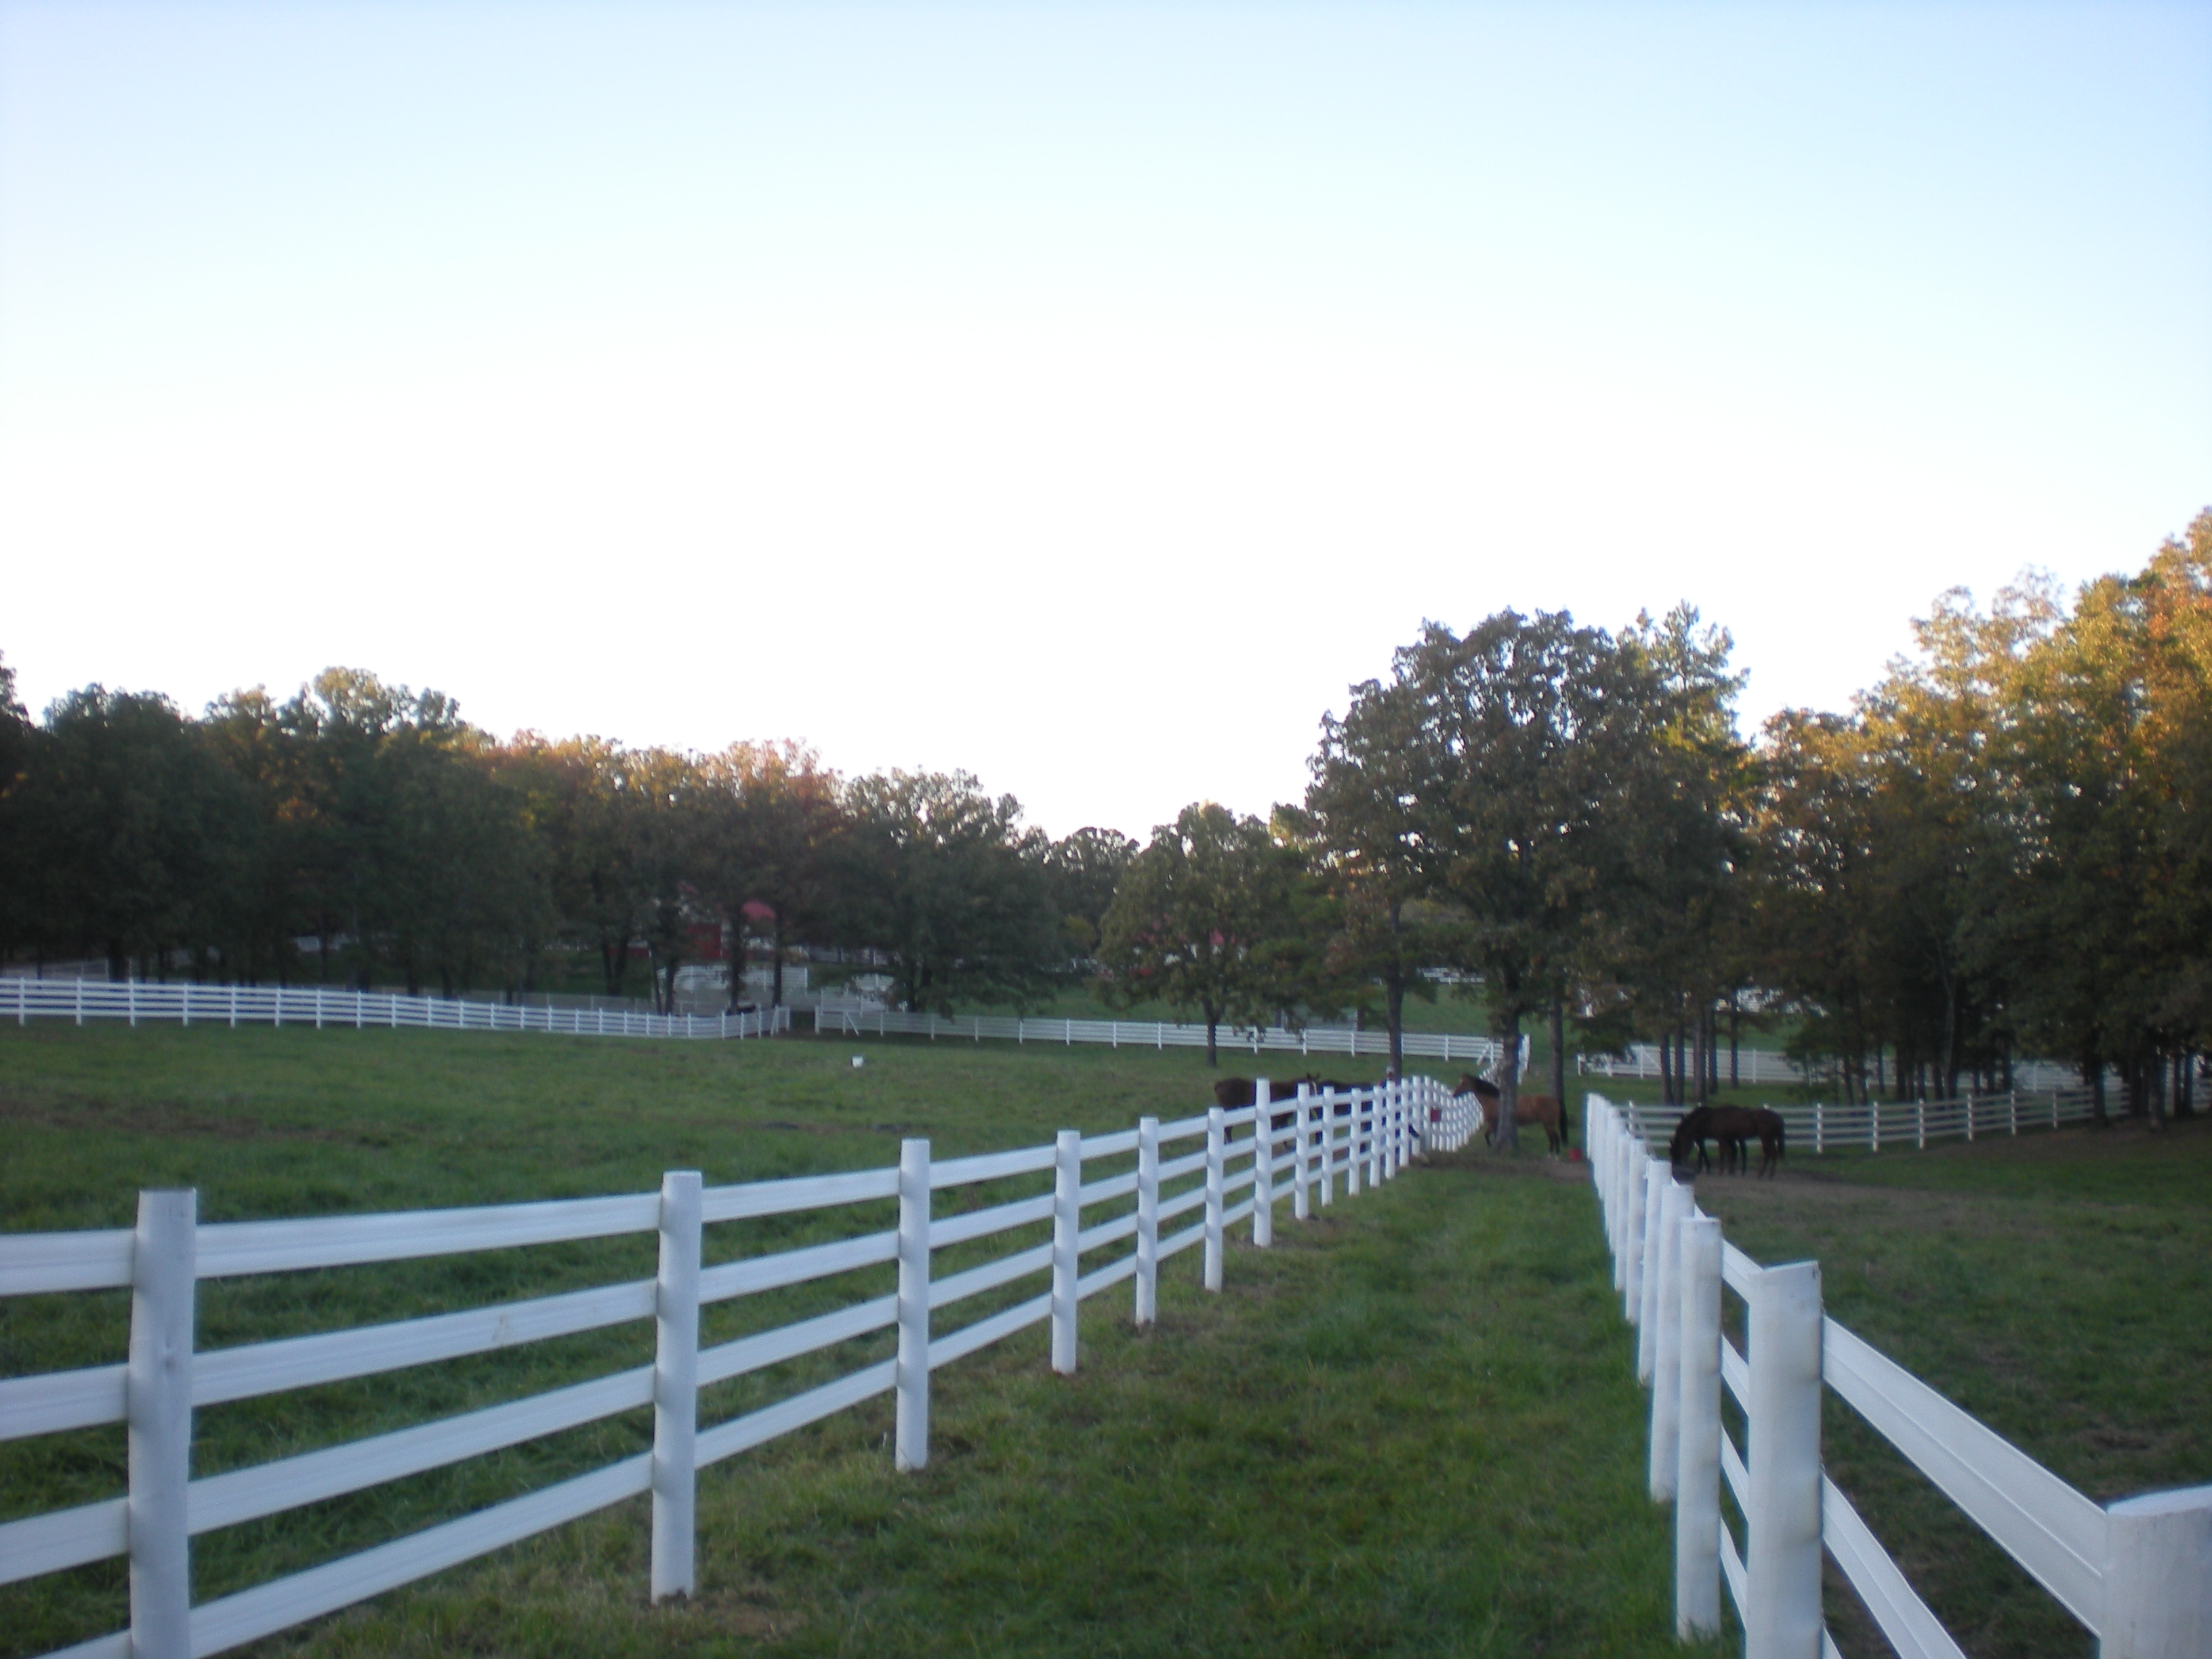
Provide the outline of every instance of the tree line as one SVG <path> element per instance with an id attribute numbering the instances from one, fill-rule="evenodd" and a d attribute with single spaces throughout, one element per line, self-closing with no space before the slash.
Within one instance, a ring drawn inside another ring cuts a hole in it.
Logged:
<path id="1" fill-rule="evenodd" d="M 2133 1113 L 2188 1112 L 2212 1025 L 2212 508 L 2133 574 L 2103 576 L 2064 601 L 2047 579 L 2025 577 L 1984 610 L 1954 590 L 1915 625 L 1916 646 L 1843 714 L 1785 709 L 1748 738 L 1738 732 L 1730 637 L 1686 605 L 1612 633 L 1559 613 L 1497 613 L 1463 635 L 1432 623 L 1324 725 L 1305 799 L 1262 822 L 1200 804 L 1153 834 L 1104 917 L 1100 957 L 1111 992 L 1162 995 L 1229 1022 L 1364 999 L 1398 1039 L 1407 996 L 1433 995 L 1439 968 L 1477 978 L 1497 1036 L 1513 1046 L 1532 1020 L 1548 1024 L 1557 1095 L 1569 1047 L 1616 1051 L 1633 1039 L 1658 1044 L 1668 1099 L 1700 1098 L 1718 1085 L 1721 1044 L 1742 1022 L 1784 1024 L 1795 1057 L 1832 1068 L 1850 1098 L 1941 1097 L 2008 1086 L 2017 1056 L 2050 1056 L 2077 1066 L 2105 1111 L 2105 1078 L 2116 1072 Z"/>
<path id="2" fill-rule="evenodd" d="M 1322 725 L 1305 797 L 1261 818 L 1194 802 L 1144 844 L 1096 827 L 1054 841 L 969 775 L 894 771 L 845 779 L 793 743 L 738 744 L 707 756 L 524 732 L 504 743 L 463 721 L 451 699 L 334 668 L 282 703 L 258 689 L 222 698 L 192 720 L 160 696 L 86 687 L 30 720 L 0 674 L 0 953 L 105 956 L 112 969 L 260 979 L 385 975 L 419 987 L 536 986 L 556 956 L 588 953 L 613 994 L 641 956 L 657 999 L 722 922 L 780 966 L 799 945 L 865 950 L 909 1009 L 1033 1003 L 1060 986 L 1088 982 L 1112 1004 L 1164 1002 L 1219 1029 L 1347 1014 L 1386 1026 L 1398 1062 L 1407 1004 L 1474 981 L 1502 1042 L 1547 1024 L 1553 1054 L 1657 1042 L 1670 1100 L 1705 1095 L 1739 1025 L 1784 1021 L 1792 1053 L 1830 1069 L 1854 1099 L 2003 1087 L 2018 1055 L 2068 1060 L 2098 1088 L 2116 1071 L 2131 1111 L 2188 1110 L 2212 1019 L 2212 508 L 2133 574 L 2101 577 L 2068 598 L 2030 576 L 1981 607 L 1954 591 L 1915 625 L 1916 646 L 1844 713 L 1787 709 L 1743 736 L 1730 637 L 1686 605 L 1612 632 L 1559 613 L 1500 611 L 1462 635 L 1433 622 Z"/>
<path id="3" fill-rule="evenodd" d="M 179 974 L 254 981 L 398 980 L 408 988 L 537 989 L 559 958 L 592 957 L 606 994 L 625 994 L 636 963 L 657 1003 L 669 1004 L 678 970 L 732 937 L 755 939 L 776 973 L 798 944 L 863 948 L 913 1008 L 1033 1000 L 1088 958 L 1107 902 L 1135 846 L 1119 833 L 1088 828 L 1057 842 L 1024 823 L 1014 798 L 988 796 L 971 775 L 896 771 L 845 780 L 798 744 L 744 742 L 708 755 L 525 732 L 502 743 L 463 720 L 451 698 L 331 668 L 283 702 L 258 689 L 223 697 L 192 720 L 161 696 L 91 686 L 61 697 L 33 724 L 14 696 L 12 671 L 0 662 L 0 946 L 9 960 L 103 957 L 114 976 Z"/>

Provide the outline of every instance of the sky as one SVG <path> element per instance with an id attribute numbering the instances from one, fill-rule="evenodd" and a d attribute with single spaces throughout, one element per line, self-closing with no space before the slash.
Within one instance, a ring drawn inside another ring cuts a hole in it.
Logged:
<path id="1" fill-rule="evenodd" d="M 708 750 L 738 739 L 803 738 L 839 770 L 966 769 L 1057 836 L 1091 823 L 1141 836 L 1198 798 L 1252 812 L 1301 796 L 1321 721 L 1432 618 L 1460 630 L 1509 605 L 1614 628 L 1686 599 L 1735 637 L 1746 730 L 1781 706 L 1844 707 L 1948 587 L 1984 597 L 2029 567 L 2069 583 L 2141 563 L 2212 500 L 2212 5 L 1971 3 L 1134 4 L 0 3 L 0 648 L 32 710 L 85 683 L 166 692 L 190 713 L 234 687 L 289 691 L 333 663 L 449 692 L 477 724 Z"/>

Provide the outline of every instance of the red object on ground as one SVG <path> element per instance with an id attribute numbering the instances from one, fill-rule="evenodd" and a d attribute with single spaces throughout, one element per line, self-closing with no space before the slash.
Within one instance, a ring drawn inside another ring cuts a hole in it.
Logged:
<path id="1" fill-rule="evenodd" d="M 1583 1151 L 1578 1147 L 1569 1147 L 1568 1152 L 1568 1158 L 1570 1162 L 1578 1162 L 1583 1161 Z"/>

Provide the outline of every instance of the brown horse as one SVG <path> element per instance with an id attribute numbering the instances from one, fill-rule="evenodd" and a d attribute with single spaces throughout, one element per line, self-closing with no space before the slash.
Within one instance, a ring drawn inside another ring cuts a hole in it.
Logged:
<path id="1" fill-rule="evenodd" d="M 1571 1142 L 1568 1118 L 1559 1100 L 1547 1095 L 1520 1094 L 1516 1100 L 1516 1124 L 1537 1124 L 1546 1131 L 1549 1152 L 1556 1153 Z M 1482 1118 L 1486 1143 L 1494 1144 L 1498 1106 L 1503 1093 L 1496 1084 L 1471 1074 L 1464 1074 L 1454 1092 L 1455 1097 L 1474 1096 Z"/>
<path id="2" fill-rule="evenodd" d="M 1294 1103 L 1298 1089 L 1304 1085 L 1317 1103 L 1322 1094 L 1334 1090 L 1340 1097 L 1337 1103 L 1337 1116 L 1349 1115 L 1350 1102 L 1341 1097 L 1356 1089 L 1373 1088 L 1374 1085 L 1358 1085 L 1309 1075 L 1285 1079 L 1269 1079 L 1270 1106 L 1274 1109 Z M 1217 1079 L 1212 1086 L 1217 1103 L 1225 1111 L 1254 1106 L 1256 1099 L 1256 1079 L 1238 1076 L 1226 1076 Z M 1271 1109 L 1272 1127 L 1279 1130 L 1291 1125 L 1295 1112 Z"/>
<path id="3" fill-rule="evenodd" d="M 1256 1100 L 1256 1080 L 1247 1077 L 1228 1076 L 1218 1079 L 1212 1085 L 1216 1103 L 1225 1110 L 1252 1107 Z M 1279 1106 L 1294 1100 L 1300 1085 L 1316 1096 L 1330 1087 L 1342 1091 L 1353 1085 L 1325 1082 L 1310 1075 L 1304 1077 L 1269 1079 L 1270 1104 Z"/>

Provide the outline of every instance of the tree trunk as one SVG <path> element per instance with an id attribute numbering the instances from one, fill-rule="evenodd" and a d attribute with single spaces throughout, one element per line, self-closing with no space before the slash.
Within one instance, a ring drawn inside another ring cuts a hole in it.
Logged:
<path id="1" fill-rule="evenodd" d="M 1559 1105 L 1563 1144 L 1565 1137 L 1567 1091 L 1565 1079 L 1565 1051 L 1564 992 L 1555 992 L 1549 1012 L 1549 1036 L 1551 1050 L 1552 1094 Z"/>
<path id="2" fill-rule="evenodd" d="M 784 921 L 779 909 L 772 933 L 774 958 L 771 967 L 771 1007 L 781 1006 L 783 995 L 783 967 L 787 938 Z"/>
<path id="3" fill-rule="evenodd" d="M 1393 900 L 1388 911 L 1392 947 L 1385 976 L 1386 1012 L 1390 1072 L 1394 1077 L 1403 1077 L 1403 1011 L 1405 981 L 1402 951 L 1402 901 Z"/>
<path id="4" fill-rule="evenodd" d="M 1731 1091 L 1740 1087 L 1739 1060 L 1740 1014 L 1740 988 L 1731 987 L 1729 996 L 1729 1085 Z"/>
<path id="5" fill-rule="evenodd" d="M 1497 1120 L 1492 1143 L 1497 1152 L 1517 1151 L 1517 1091 L 1520 1070 L 1520 1012 L 1516 1008 L 1500 1017 L 1497 1027 L 1503 1050 L 1500 1082 L 1500 1097 L 1497 1108 Z"/>

